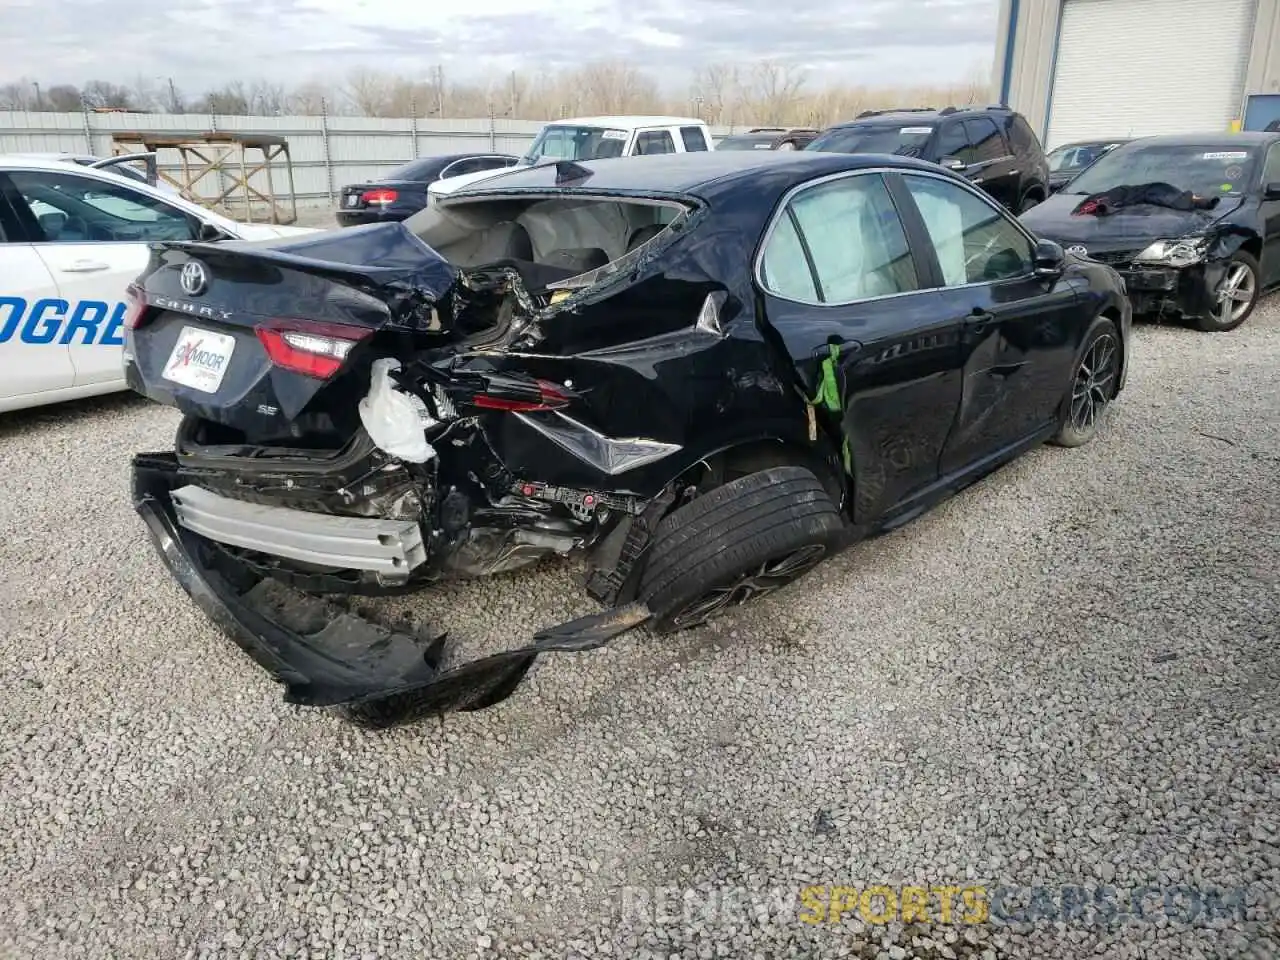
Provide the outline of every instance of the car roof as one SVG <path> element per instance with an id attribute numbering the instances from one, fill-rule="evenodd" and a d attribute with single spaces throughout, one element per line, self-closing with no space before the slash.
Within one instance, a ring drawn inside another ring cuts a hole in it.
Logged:
<path id="1" fill-rule="evenodd" d="M 718 190 L 735 182 L 755 179 L 761 174 L 773 174 L 775 179 L 790 184 L 844 171 L 886 166 L 938 173 L 940 168 L 935 164 L 900 156 L 794 151 L 696 151 L 685 153 L 660 154 L 638 158 L 615 158 L 577 162 L 576 165 L 592 171 L 592 177 L 574 183 L 572 187 L 582 190 L 642 194 L 646 193 L 705 196 L 712 185 Z M 501 173 L 460 190 L 451 196 L 459 198 L 499 192 L 556 189 L 556 163 L 545 163 Z"/>
<path id="2" fill-rule="evenodd" d="M 827 129 L 848 127 L 858 125 L 890 125 L 918 123 L 922 122 L 933 123 L 952 118 L 963 118 L 967 116 L 993 114 L 1011 116 L 1015 113 L 1010 108 L 998 106 L 970 106 L 962 107 L 946 108 L 947 112 L 935 108 L 890 110 L 868 114 L 834 124 Z"/>
<path id="3" fill-rule="evenodd" d="M 615 115 L 611 116 L 591 116 L 552 121 L 547 126 L 577 125 L 622 128 L 629 128 L 649 126 L 705 125 L 704 121 L 686 117 L 655 115 Z"/>
<path id="4" fill-rule="evenodd" d="M 80 165 L 69 159 L 60 159 L 49 155 L 39 156 L 16 154 L 0 155 L 0 172 L 18 170 L 64 173 L 73 172 L 80 176 L 98 180 L 117 186 L 123 178 L 109 169 L 96 169 Z M 165 192 L 147 184 L 129 179 L 128 188 L 139 191 L 173 206 L 177 206 L 202 219 L 234 227 L 235 221 L 190 201 L 178 194 Z"/>

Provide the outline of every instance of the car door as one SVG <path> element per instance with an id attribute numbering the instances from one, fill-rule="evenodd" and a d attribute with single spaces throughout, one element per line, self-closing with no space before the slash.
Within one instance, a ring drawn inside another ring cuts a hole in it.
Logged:
<path id="1" fill-rule="evenodd" d="M 901 180 L 924 222 L 943 287 L 934 298 L 936 308 L 961 326 L 962 399 L 941 459 L 940 472 L 946 478 L 990 457 L 996 457 L 1053 424 L 1068 390 L 1075 355 L 1089 324 L 1077 289 L 1083 281 L 1067 276 L 1050 284 L 1033 273 L 1034 241 L 1009 213 L 983 194 L 947 177 L 921 173 L 904 173 Z"/>
<path id="2" fill-rule="evenodd" d="M 8 199 L 11 189 L 0 172 L 0 411 L 24 405 L 16 398 L 73 386 L 74 373 L 68 348 L 57 340 L 60 326 L 56 319 L 66 309 L 53 277 L 28 239 L 26 229 L 12 208 Z"/>
<path id="3" fill-rule="evenodd" d="M 1265 158 L 1259 188 L 1261 196 L 1261 219 L 1264 232 L 1263 245 L 1263 253 L 1260 264 L 1264 286 L 1269 287 L 1280 283 L 1280 199 L 1270 200 L 1266 198 L 1266 189 L 1269 183 L 1280 185 L 1280 141 L 1271 145 Z"/>
<path id="4" fill-rule="evenodd" d="M 1008 209 L 1017 210 L 1020 204 L 1019 189 L 1019 176 L 1012 152 L 995 122 L 988 117 L 975 117 L 963 120 L 966 133 L 972 152 L 972 159 L 965 173 L 966 177 L 986 191 Z"/>
<path id="5" fill-rule="evenodd" d="M 149 258 L 149 241 L 194 239 L 200 223 L 187 212 L 137 190 L 118 178 L 98 178 L 71 172 L 16 170 L 7 175 L 21 203 L 25 204 L 40 230 L 34 248 L 57 284 L 65 305 L 60 340 L 69 350 L 76 386 L 122 380 L 123 319 L 126 311 L 125 287 L 141 273 Z"/>
<path id="6" fill-rule="evenodd" d="M 766 233 L 757 265 L 757 280 L 764 292 L 765 318 L 813 391 L 826 379 L 838 392 L 839 414 L 820 413 L 846 457 L 854 489 L 853 511 L 856 522 L 872 522 L 938 479 L 938 460 L 961 399 L 959 317 L 938 309 L 938 294 L 927 292 L 931 276 L 914 251 L 929 242 L 919 226 L 905 225 L 880 171 L 857 171 L 816 180 L 789 195 Z M 823 365 L 829 360 L 831 377 L 824 377 Z"/>

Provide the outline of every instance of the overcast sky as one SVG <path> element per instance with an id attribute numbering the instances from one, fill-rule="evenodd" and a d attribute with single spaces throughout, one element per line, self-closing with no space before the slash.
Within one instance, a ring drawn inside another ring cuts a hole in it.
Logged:
<path id="1" fill-rule="evenodd" d="M 436 62 L 459 80 L 510 70 L 565 67 L 604 57 L 621 57 L 684 86 L 691 70 L 710 61 L 755 62 L 769 57 L 807 67 L 813 76 L 896 86 L 962 78 L 977 65 L 992 63 L 997 0 L 607 0 L 229 0 L 0 0 L 0 82 L 26 76 L 44 84 L 101 79 L 124 83 L 170 77 L 190 93 L 231 80 L 263 78 L 292 84 L 327 75 L 336 80 L 360 66 L 425 77 Z"/>

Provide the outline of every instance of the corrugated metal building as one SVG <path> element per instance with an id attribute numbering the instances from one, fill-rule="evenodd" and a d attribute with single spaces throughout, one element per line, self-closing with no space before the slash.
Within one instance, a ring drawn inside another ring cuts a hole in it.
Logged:
<path id="1" fill-rule="evenodd" d="M 1023 113 L 1049 148 L 1080 139 L 1265 128 L 1272 120 L 1280 120 L 1280 0 L 1001 0 L 994 85 L 1002 101 Z"/>

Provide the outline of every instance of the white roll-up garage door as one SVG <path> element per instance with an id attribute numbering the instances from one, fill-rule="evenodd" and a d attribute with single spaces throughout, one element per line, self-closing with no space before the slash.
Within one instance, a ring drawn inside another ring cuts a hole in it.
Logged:
<path id="1" fill-rule="evenodd" d="M 1064 0 L 1046 143 L 1049 148 L 1079 139 L 1225 131 L 1239 113 L 1257 0 Z"/>

